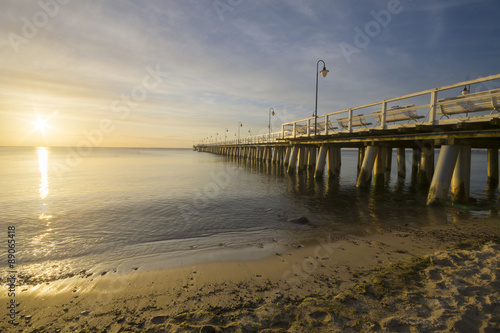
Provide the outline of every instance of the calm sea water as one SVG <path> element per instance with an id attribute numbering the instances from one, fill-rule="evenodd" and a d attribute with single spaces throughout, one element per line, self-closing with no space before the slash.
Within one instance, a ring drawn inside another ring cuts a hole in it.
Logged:
<path id="1" fill-rule="evenodd" d="M 396 158 L 393 158 L 393 172 L 385 190 L 360 190 L 355 188 L 357 151 L 342 151 L 342 171 L 338 178 L 316 181 L 309 174 L 290 176 L 280 167 L 234 160 L 225 157 L 183 149 L 152 149 L 96 148 L 83 154 L 67 148 L 18 148 L 0 147 L 0 187 L 1 231 L 7 238 L 7 226 L 15 226 L 18 256 L 18 270 L 24 274 L 50 279 L 82 270 L 95 271 L 125 267 L 143 267 L 147 261 L 151 267 L 161 267 L 173 262 L 180 264 L 194 258 L 201 260 L 217 260 L 234 249 L 253 249 L 273 251 L 281 245 L 298 243 L 305 236 L 333 234 L 366 234 L 406 224 L 417 226 L 452 223 L 456 218 L 464 219 L 497 216 L 498 191 L 486 190 L 486 152 L 473 152 L 471 191 L 474 202 L 470 206 L 431 208 L 425 205 L 426 193 L 412 186 L 409 179 L 398 184 L 396 172 Z M 308 217 L 310 224 L 302 225 L 287 221 L 302 216 Z M 5 263 L 6 253 L 1 253 L 1 260 Z M 409 149 L 406 161 L 411 161 Z"/>

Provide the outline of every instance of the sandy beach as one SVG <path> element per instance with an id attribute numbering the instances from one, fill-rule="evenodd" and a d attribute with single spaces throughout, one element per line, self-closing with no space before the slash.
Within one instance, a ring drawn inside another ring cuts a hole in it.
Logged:
<path id="1" fill-rule="evenodd" d="M 134 266 L 127 275 L 112 270 L 92 273 L 83 272 L 68 279 L 49 282 L 26 282 L 17 287 L 17 326 L 2 320 L 0 327 L 1 332 L 353 332 L 361 331 L 404 332 L 498 332 L 500 328 L 500 225 L 497 218 L 484 220 L 457 220 L 444 226 L 420 228 L 408 226 L 364 236 L 344 236 L 318 235 L 287 246 L 286 250 L 263 259 L 205 263 L 160 270 L 147 271 Z M 9 298 L 3 292 L 0 302 L 8 306 Z"/>

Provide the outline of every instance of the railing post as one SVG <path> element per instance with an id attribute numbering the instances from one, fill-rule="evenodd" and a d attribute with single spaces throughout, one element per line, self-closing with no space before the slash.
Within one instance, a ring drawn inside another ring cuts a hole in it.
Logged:
<path id="1" fill-rule="evenodd" d="M 293 138 L 296 138 L 296 122 L 294 122 L 293 125 Z"/>
<path id="2" fill-rule="evenodd" d="M 307 132 L 307 137 L 310 137 L 310 119 L 307 119 L 307 130 L 306 134 Z"/>
<path id="3" fill-rule="evenodd" d="M 352 109 L 349 109 L 349 114 L 348 129 L 349 133 L 352 133 Z"/>
<path id="4" fill-rule="evenodd" d="M 281 125 L 282 138 L 284 138 L 285 137 L 284 132 L 284 124 Z"/>
<path id="5" fill-rule="evenodd" d="M 429 121 L 431 125 L 436 125 L 437 104 L 437 93 L 438 93 L 437 89 L 436 89 L 431 92 L 430 111 L 429 117 Z"/>
<path id="6" fill-rule="evenodd" d="M 328 115 L 325 115 L 325 135 L 328 135 Z"/>
<path id="7" fill-rule="evenodd" d="M 381 123 L 382 129 L 386 129 L 387 128 L 386 119 L 387 107 L 387 103 L 385 100 L 382 104 L 382 108 Z"/>

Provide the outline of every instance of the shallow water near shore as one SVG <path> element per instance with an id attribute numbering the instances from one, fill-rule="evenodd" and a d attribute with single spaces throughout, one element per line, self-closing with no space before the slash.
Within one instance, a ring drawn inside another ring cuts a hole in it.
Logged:
<path id="1" fill-rule="evenodd" d="M 286 246 L 317 235 L 369 234 L 404 225 L 419 226 L 447 224 L 456 220 L 478 219 L 498 216 L 498 190 L 486 190 L 486 152 L 473 151 L 471 187 L 472 204 L 467 206 L 434 208 L 425 206 L 426 193 L 411 184 L 410 180 L 398 181 L 394 157 L 392 173 L 384 190 L 359 190 L 355 186 L 357 150 L 342 151 L 342 172 L 332 179 L 314 180 L 310 173 L 291 176 L 286 174 L 283 168 L 183 149 L 95 148 L 84 153 L 72 148 L 17 148 L 1 147 L 0 152 L 0 206 L 2 210 L 2 228 L 6 234 L 7 225 L 16 227 L 17 261 L 19 274 L 34 281 L 62 278 L 82 271 L 99 273 L 114 269 L 128 270 L 139 267 L 151 269 L 200 261 L 255 258 L 279 251 Z M 303 224 L 288 221 L 304 215 L 311 223 Z M 411 160 L 407 150 L 407 161 Z"/>

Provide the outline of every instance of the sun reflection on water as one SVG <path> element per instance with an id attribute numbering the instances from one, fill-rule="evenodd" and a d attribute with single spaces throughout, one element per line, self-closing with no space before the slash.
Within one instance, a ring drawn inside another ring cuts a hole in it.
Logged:
<path id="1" fill-rule="evenodd" d="M 33 252 L 33 256 L 44 255 L 51 253 L 55 246 L 54 242 L 48 239 L 52 232 L 51 221 L 52 215 L 46 212 L 47 208 L 47 204 L 45 201 L 49 193 L 48 161 L 49 157 L 49 150 L 45 147 L 37 147 L 38 167 L 41 175 L 39 191 L 39 195 L 42 200 L 41 206 L 43 207 L 42 211 L 38 217 L 40 221 L 44 221 L 47 228 L 44 233 L 32 238 L 31 244 L 37 246 Z"/>
<path id="2" fill-rule="evenodd" d="M 41 174 L 41 177 L 39 193 L 41 199 L 42 199 L 46 198 L 49 192 L 48 169 L 48 149 L 45 147 L 38 147 L 37 149 L 38 161 L 39 170 Z"/>

